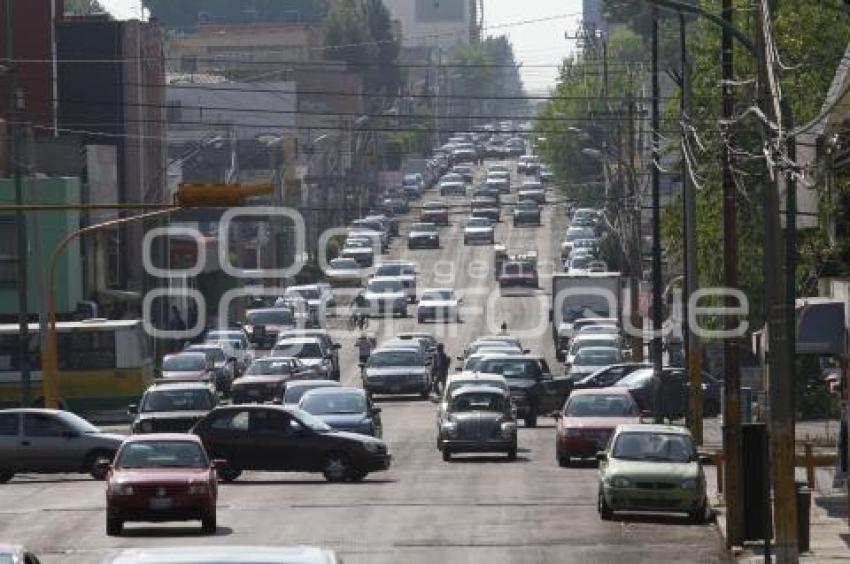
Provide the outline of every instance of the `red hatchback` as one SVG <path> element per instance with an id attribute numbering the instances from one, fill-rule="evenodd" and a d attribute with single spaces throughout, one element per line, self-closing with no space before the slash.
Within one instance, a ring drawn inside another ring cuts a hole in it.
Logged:
<path id="1" fill-rule="evenodd" d="M 213 534 L 216 530 L 217 484 L 215 466 L 209 459 L 202 443 L 197 436 L 185 434 L 154 434 L 150 435 L 135 435 L 127 438 L 118 451 L 107 477 L 107 518 L 106 527 L 108 535 L 121 535 L 125 521 L 140 521 L 153 522 L 201 520 L 203 533 Z"/>
<path id="2" fill-rule="evenodd" d="M 618 425 L 640 423 L 641 411 L 628 390 L 624 388 L 603 388 L 601 389 L 579 389 L 572 392 L 561 411 L 556 413 L 556 454 L 559 465 L 568 467 L 572 458 L 591 458 L 606 448 L 609 438 Z"/>

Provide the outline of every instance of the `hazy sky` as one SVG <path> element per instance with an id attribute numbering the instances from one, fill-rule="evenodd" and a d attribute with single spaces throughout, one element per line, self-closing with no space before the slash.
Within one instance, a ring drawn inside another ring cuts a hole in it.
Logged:
<path id="1" fill-rule="evenodd" d="M 530 91 L 546 90 L 553 85 L 556 74 L 556 67 L 564 56 L 573 48 L 573 42 L 564 39 L 564 32 L 574 33 L 580 20 L 581 0 L 484 0 L 486 33 L 496 35 L 505 33 L 509 35 L 514 45 L 518 60 L 528 65 L 546 65 L 545 68 L 524 68 L 522 73 L 526 88 Z M 118 19 L 138 17 L 141 0 L 99 0 Z M 516 22 L 552 18 L 548 21 L 537 21 L 521 25 L 510 25 Z M 391 2 L 400 0 L 384 0 Z"/>

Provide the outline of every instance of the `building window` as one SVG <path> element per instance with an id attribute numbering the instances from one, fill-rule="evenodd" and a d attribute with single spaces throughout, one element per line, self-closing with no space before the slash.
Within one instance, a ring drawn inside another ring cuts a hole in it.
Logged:
<path id="1" fill-rule="evenodd" d="M 0 217 L 0 285 L 9 284 L 17 284 L 17 279 L 18 255 L 17 250 L 17 227 L 14 218 L 8 217 Z"/>

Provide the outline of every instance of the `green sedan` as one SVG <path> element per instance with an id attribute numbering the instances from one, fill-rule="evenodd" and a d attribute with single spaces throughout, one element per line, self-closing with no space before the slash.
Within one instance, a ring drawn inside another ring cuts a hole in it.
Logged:
<path id="1" fill-rule="evenodd" d="M 599 453 L 599 478 L 598 511 L 603 520 L 611 519 L 615 511 L 659 512 L 686 513 L 693 522 L 704 522 L 708 510 L 704 472 L 690 433 L 686 428 L 670 426 L 629 424 L 617 427 L 605 451 Z"/>

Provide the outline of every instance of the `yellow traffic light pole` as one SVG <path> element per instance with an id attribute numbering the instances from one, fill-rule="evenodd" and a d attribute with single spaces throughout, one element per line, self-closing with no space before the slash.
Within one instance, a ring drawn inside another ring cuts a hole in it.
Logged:
<path id="1" fill-rule="evenodd" d="M 47 408 L 59 408 L 58 377 L 58 347 L 56 327 L 55 270 L 59 258 L 70 243 L 85 235 L 128 223 L 154 218 L 192 207 L 230 207 L 240 205 L 245 198 L 269 193 L 274 190 L 274 185 L 269 183 L 254 183 L 250 184 L 185 184 L 180 186 L 176 195 L 178 205 L 167 207 L 155 211 L 109 221 L 83 228 L 69 234 L 59 243 L 52 253 L 48 264 L 47 283 L 48 295 L 47 328 L 43 337 L 42 356 L 42 380 L 44 404 Z M 74 209 L 91 209 L 85 205 L 80 205 Z M 114 209 L 123 209 L 120 205 Z"/>

